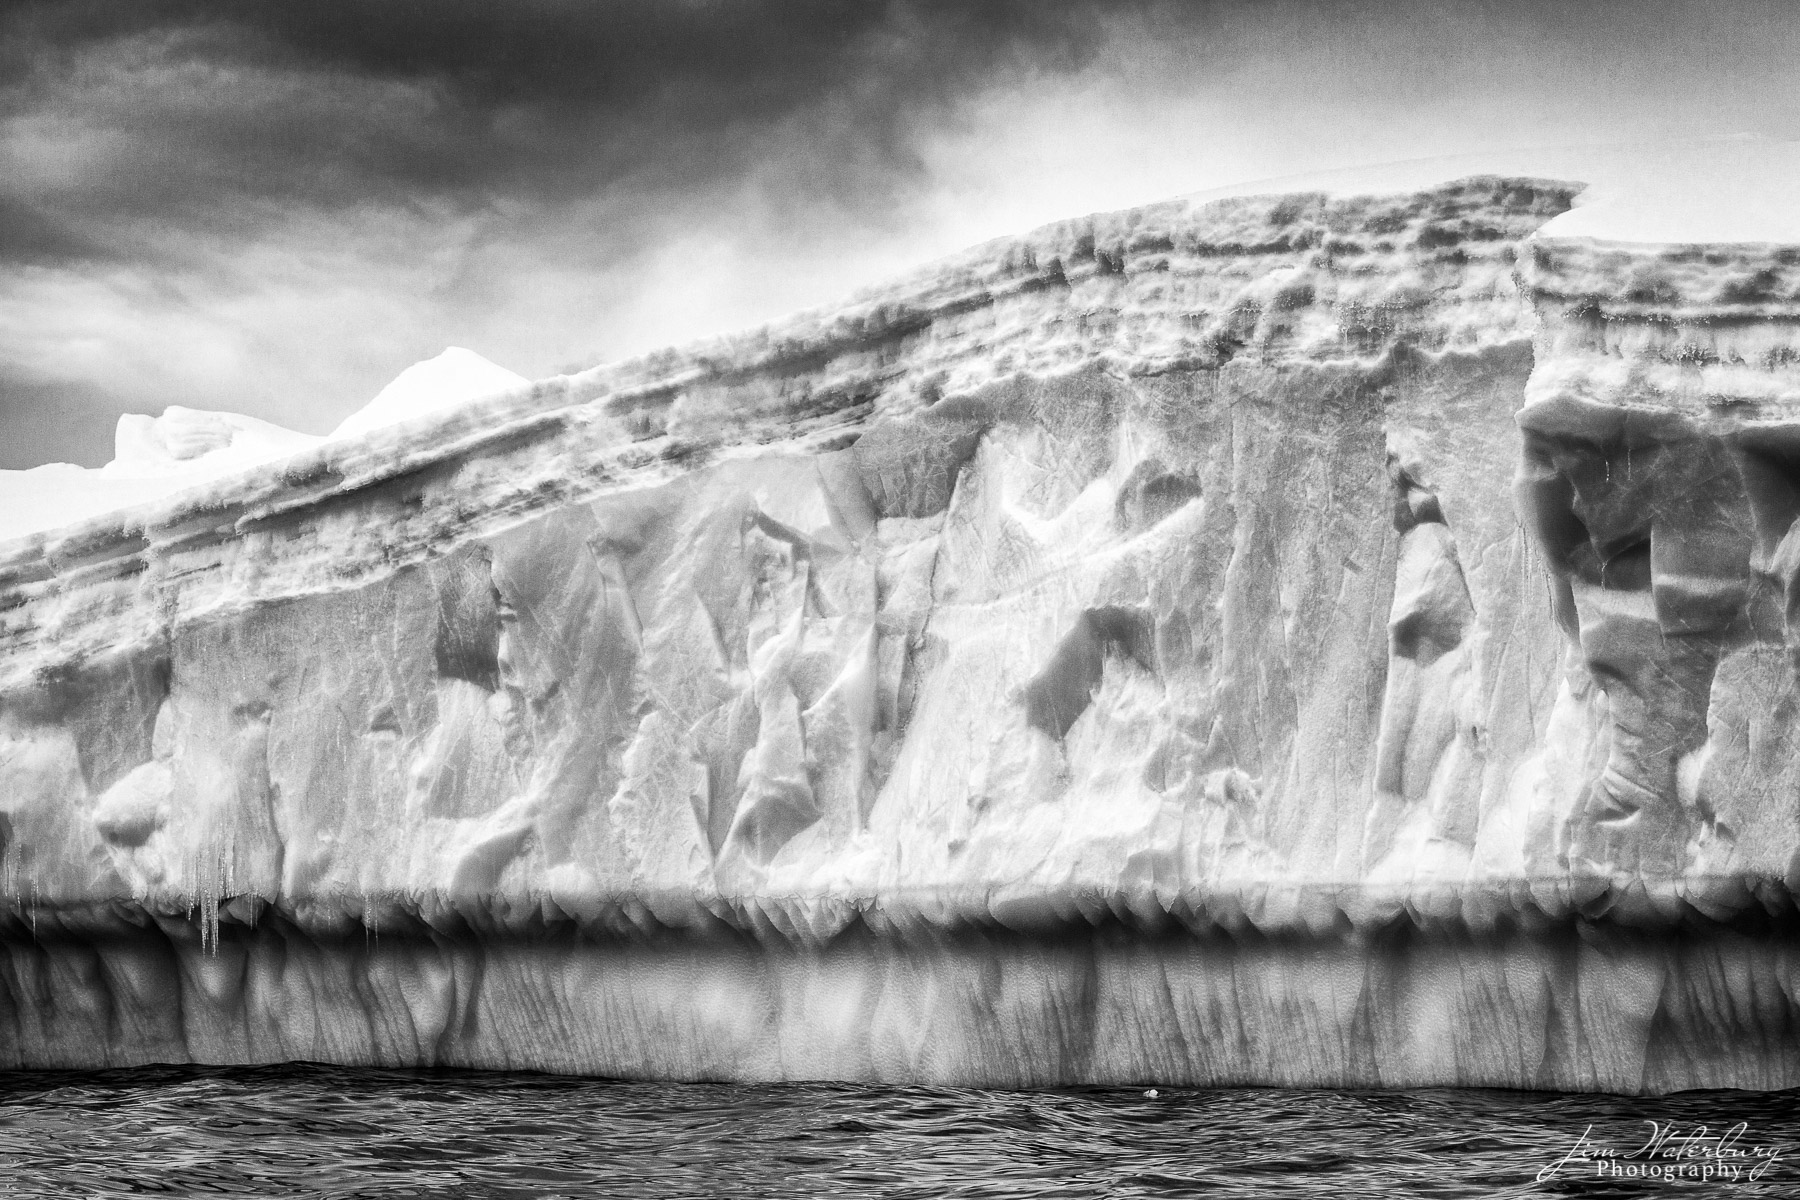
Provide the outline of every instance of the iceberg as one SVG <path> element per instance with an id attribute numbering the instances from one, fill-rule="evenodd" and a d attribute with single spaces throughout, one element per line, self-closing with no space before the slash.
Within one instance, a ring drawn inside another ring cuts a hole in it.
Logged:
<path id="1" fill-rule="evenodd" d="M 1582 185 L 1492 174 L 1395 194 L 1298 193 L 1171 201 L 994 241 L 846 302 L 754 332 L 531 383 L 453 350 L 408 374 L 330 438 L 137 507 L 85 517 L 0 546 L 0 1066 L 282 1061 L 505 1067 L 659 1078 L 844 1079 L 998 1085 L 1104 1083 L 1543 1087 L 1631 1092 L 1800 1085 L 1796 674 L 1800 656 L 1800 250 L 1769 243 L 1649 243 L 1556 232 Z"/>
<path id="2" fill-rule="evenodd" d="M 116 426 L 114 458 L 96 470 L 65 463 L 50 464 L 24 471 L 0 471 L 0 542 L 143 505 L 173 495 L 195 484 L 251 470 L 318 444 L 320 439 L 240 414 L 168 406 L 160 417 L 125 413 Z"/>
<path id="3" fill-rule="evenodd" d="M 330 436 L 335 439 L 349 438 L 514 389 L 528 387 L 531 381 L 491 362 L 471 350 L 451 346 L 438 355 L 407 368 L 367 404 L 338 425 Z"/>

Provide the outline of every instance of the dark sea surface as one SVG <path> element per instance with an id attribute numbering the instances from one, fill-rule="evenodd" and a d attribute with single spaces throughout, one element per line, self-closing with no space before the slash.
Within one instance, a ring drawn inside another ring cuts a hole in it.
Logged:
<path id="1" fill-rule="evenodd" d="M 0 1073 L 0 1196 L 613 1197 L 1036 1197 L 1211 1197 L 1800 1196 L 1800 1093 L 1709 1092 L 1648 1099 L 1496 1091 L 1072 1090 L 1021 1092 L 828 1084 L 744 1085 L 618 1082 L 525 1074 L 387 1071 L 295 1065 L 264 1068 L 152 1068 L 90 1073 Z M 1586 1134 L 1588 1154 L 1539 1179 Z M 1709 1165 L 1713 1178 L 1663 1179 L 1670 1168 L 1700 1177 Z M 1653 1123 L 1669 1137 L 1647 1150 Z"/>

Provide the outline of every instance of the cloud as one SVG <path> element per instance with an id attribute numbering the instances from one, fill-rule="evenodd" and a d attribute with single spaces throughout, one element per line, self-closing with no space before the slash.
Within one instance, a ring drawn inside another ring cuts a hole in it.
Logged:
<path id="1" fill-rule="evenodd" d="M 127 4 L 21 4 L 0 17 L 0 113 L 6 122 L 12 201 L 89 218 L 188 222 L 232 204 L 331 207 L 403 204 L 421 196 L 476 209 L 508 199 L 536 203 L 573 200 L 603 190 L 642 194 L 705 186 L 744 171 L 798 118 L 808 126 L 806 183 L 847 201 L 876 198 L 875 178 L 917 170 L 909 145 L 914 124 L 1014 62 L 1055 69 L 1079 64 L 1101 41 L 1100 21 L 1088 5 L 1035 2 L 804 3 L 530 0 L 430 4 L 140 0 Z M 71 255 L 108 244 L 74 238 L 40 240 Z"/>
<path id="2" fill-rule="evenodd" d="M 25 3 L 0 9 L 0 365 L 114 399 L 118 408 L 154 411 L 169 403 L 235 408 L 304 428 L 326 428 L 405 364 L 461 337 L 533 373 L 655 343 L 649 313 L 675 338 L 714 329 L 722 313 L 682 277 L 723 267 L 760 273 L 768 258 L 757 245 L 778 230 L 813 229 L 822 243 L 896 229 L 926 184 L 919 130 L 944 124 L 966 95 L 1010 74 L 1077 69 L 1105 40 L 1099 5 L 1041 0 L 715 3 L 656 0 L 293 4 L 257 0 Z M 0 379 L 8 394 L 0 466 L 18 466 L 67 421 L 44 408 L 48 392 Z M 772 268 L 787 281 L 817 272 Z"/>
<path id="3" fill-rule="evenodd" d="M 1491 4 L 1403 0 L 551 0 L 299 3 L 294 0 L 16 0 L 0 9 L 0 466 L 24 466 L 43 453 L 89 461 L 111 434 L 105 411 L 155 411 L 170 403 L 235 409 L 316 433 L 328 429 L 410 362 L 459 343 L 536 376 L 774 317 L 987 237 L 1043 221 L 1253 177 L 1495 145 L 1704 132 L 1723 123 L 1777 133 L 1800 114 L 1786 81 L 1800 38 L 1782 0 L 1743 0 L 1704 12 L 1661 0 Z M 106 435 L 73 437 L 70 412 L 97 416 Z"/>

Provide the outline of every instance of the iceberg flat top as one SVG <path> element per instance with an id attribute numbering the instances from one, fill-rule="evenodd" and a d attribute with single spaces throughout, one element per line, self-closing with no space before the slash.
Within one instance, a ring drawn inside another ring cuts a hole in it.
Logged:
<path id="1" fill-rule="evenodd" d="M 1531 147 L 1410 160 L 1246 182 L 1192 194 L 1189 200 L 1202 201 L 1275 192 L 1321 192 L 1338 196 L 1423 190 L 1449 179 L 1472 175 L 1532 176 L 1582 181 L 1571 209 L 1546 223 L 1534 236 L 1648 244 L 1800 243 L 1800 142 L 1744 135 L 1668 142 Z"/>
<path id="2" fill-rule="evenodd" d="M 1338 197 L 1420 191 L 1460 176 L 1480 174 L 1582 180 L 1572 206 L 1537 230 L 1532 237 L 1657 245 L 1800 242 L 1800 142 L 1745 136 L 1660 143 L 1541 147 L 1424 159 L 1247 182 L 1109 216 L 1205 206 L 1221 200 L 1279 193 L 1321 193 Z M 119 459 L 104 468 L 107 478 L 60 463 L 26 472 L 0 471 L 0 542 L 70 526 L 166 499 L 196 484 L 280 460 L 318 441 L 234 414 L 207 414 L 286 435 L 272 441 L 240 433 L 228 448 L 146 469 Z M 526 387 L 532 382 L 465 349 L 452 347 L 403 371 L 370 402 L 334 429 L 329 440 L 343 442 Z M 943 268 L 974 260 L 994 247 L 1068 225 L 1063 222 L 1019 239 L 1003 239 L 944 261 Z M 122 438 L 128 424 L 150 419 L 129 415 L 120 421 Z M 863 293 L 874 298 L 894 291 L 887 287 Z"/>

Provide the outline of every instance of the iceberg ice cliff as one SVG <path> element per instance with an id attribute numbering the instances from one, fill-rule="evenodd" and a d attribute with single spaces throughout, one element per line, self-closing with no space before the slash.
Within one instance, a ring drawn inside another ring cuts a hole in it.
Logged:
<path id="1" fill-rule="evenodd" d="M 1647 246 L 1538 234 L 1580 186 L 1484 176 L 1396 197 L 1294 195 L 1152 205 L 993 242 L 847 304 L 748 335 L 527 385 L 501 373 L 450 407 L 414 386 L 378 421 L 231 477 L 0 546 L 0 1065 L 287 1060 L 522 1067 L 651 1077 L 846 1078 L 1001 1084 L 1132 1082 L 1531 1086 L 1626 1091 L 1800 1085 L 1800 721 L 1800 251 L 1763 245 Z"/>

